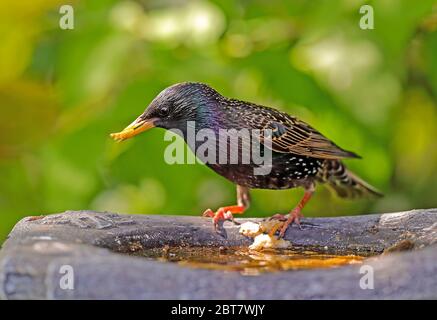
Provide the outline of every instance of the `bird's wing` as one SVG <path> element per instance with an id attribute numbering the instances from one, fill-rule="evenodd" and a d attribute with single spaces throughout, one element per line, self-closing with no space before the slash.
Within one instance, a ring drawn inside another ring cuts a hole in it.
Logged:
<path id="1" fill-rule="evenodd" d="M 360 157 L 352 152 L 344 150 L 339 147 L 316 130 L 306 123 L 296 118 L 275 109 L 267 108 L 255 108 L 243 116 L 244 120 L 250 123 L 250 127 L 260 129 L 260 142 L 268 146 L 274 151 L 282 153 L 291 153 L 325 159 L 358 158 Z M 264 129 L 271 129 L 270 134 L 265 132 Z"/>

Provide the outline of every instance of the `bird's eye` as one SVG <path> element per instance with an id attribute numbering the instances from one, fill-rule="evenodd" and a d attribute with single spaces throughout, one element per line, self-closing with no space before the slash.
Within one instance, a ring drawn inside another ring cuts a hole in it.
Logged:
<path id="1" fill-rule="evenodd" d="M 168 106 L 164 106 L 158 109 L 160 110 L 158 112 L 160 117 L 167 117 L 169 114 L 169 108 Z"/>

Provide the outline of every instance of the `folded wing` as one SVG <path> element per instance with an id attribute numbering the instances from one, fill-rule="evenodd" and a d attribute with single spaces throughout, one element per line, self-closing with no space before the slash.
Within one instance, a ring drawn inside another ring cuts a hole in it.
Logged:
<path id="1" fill-rule="evenodd" d="M 306 123 L 294 117 L 274 109 L 262 107 L 258 107 L 243 116 L 246 121 L 250 123 L 250 127 L 260 129 L 261 133 L 260 139 L 263 144 L 270 146 L 273 151 L 284 153 L 291 153 L 323 159 L 360 158 L 357 154 L 344 150 Z"/>

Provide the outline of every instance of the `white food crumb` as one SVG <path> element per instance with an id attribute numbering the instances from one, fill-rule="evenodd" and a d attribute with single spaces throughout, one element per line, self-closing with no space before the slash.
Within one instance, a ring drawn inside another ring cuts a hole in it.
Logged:
<path id="1" fill-rule="evenodd" d="M 276 236 L 272 236 L 266 233 L 271 232 L 273 228 L 278 228 L 278 223 L 282 225 L 283 223 L 276 220 L 267 220 L 259 223 L 251 222 L 246 222 L 241 225 L 239 232 L 245 236 L 249 237 L 254 238 L 254 242 L 248 248 L 252 250 L 273 249 L 282 249 L 291 247 L 291 242 L 282 239 L 278 239 Z"/>
<path id="2" fill-rule="evenodd" d="M 250 222 L 248 222 L 243 223 L 240 227 L 239 232 L 245 236 L 249 237 L 253 237 L 252 238 L 262 233 L 262 230 L 260 224 L 248 221 Z"/>
<path id="3" fill-rule="evenodd" d="M 259 234 L 254 238 L 254 242 L 249 247 L 249 249 L 253 250 L 270 249 L 283 249 L 287 248 L 291 246 L 290 242 L 282 239 L 278 239 L 274 236 L 271 236 L 267 234 Z"/>

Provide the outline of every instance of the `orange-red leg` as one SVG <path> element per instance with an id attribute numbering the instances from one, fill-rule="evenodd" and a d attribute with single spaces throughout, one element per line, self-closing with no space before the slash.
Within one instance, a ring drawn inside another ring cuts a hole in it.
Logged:
<path id="1" fill-rule="evenodd" d="M 214 229 L 217 229 L 220 220 L 228 220 L 237 223 L 234 219 L 233 214 L 240 214 L 244 213 L 245 209 L 245 207 L 236 205 L 232 206 L 228 206 L 219 208 L 215 213 L 211 209 L 207 209 L 203 214 L 204 217 L 211 217 L 213 221 L 214 227 Z"/>
<path id="2" fill-rule="evenodd" d="M 241 186 L 237 186 L 237 195 L 238 205 L 228 206 L 219 208 L 216 212 L 212 211 L 211 209 L 207 209 L 203 214 L 204 217 L 211 217 L 214 225 L 214 229 L 217 231 L 220 221 L 222 220 L 227 221 L 225 220 L 231 221 L 237 224 L 237 223 L 234 219 L 233 214 L 243 214 L 245 210 L 249 207 L 250 203 L 249 189 Z"/>
<path id="3" fill-rule="evenodd" d="M 301 211 L 312 196 L 312 195 L 314 191 L 312 190 L 307 190 L 304 195 L 303 197 L 295 208 L 291 211 L 287 220 L 282 227 L 280 232 L 279 235 L 280 238 L 283 237 L 287 229 L 290 224 L 295 223 L 300 227 L 300 220 L 303 216 L 301 213 Z"/>
<path id="4" fill-rule="evenodd" d="M 312 185 L 310 188 L 306 189 L 305 193 L 303 197 L 299 202 L 297 206 L 288 214 L 288 217 L 284 215 L 278 214 L 273 215 L 270 219 L 277 219 L 275 220 L 285 221 L 280 231 L 279 236 L 280 238 L 284 236 L 286 231 L 290 225 L 294 223 L 300 227 L 298 228 L 301 228 L 300 223 L 300 219 L 304 216 L 301 212 L 314 193 L 314 188 Z"/>

